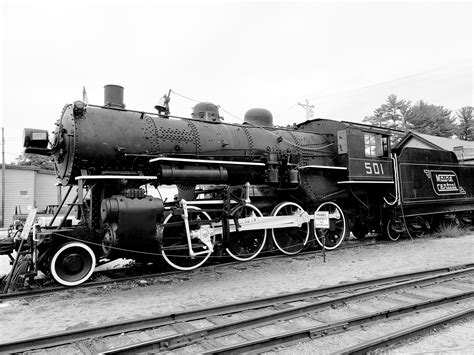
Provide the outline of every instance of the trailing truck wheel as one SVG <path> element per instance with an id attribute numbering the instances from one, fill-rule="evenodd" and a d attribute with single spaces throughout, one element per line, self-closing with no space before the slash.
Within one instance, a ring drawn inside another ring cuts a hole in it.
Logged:
<path id="1" fill-rule="evenodd" d="M 279 250 L 285 254 L 294 255 L 303 250 L 309 238 L 309 223 L 305 223 L 300 227 L 280 228 L 271 230 L 274 243 Z M 298 204 L 291 202 L 282 202 L 275 207 L 271 214 L 273 216 L 288 216 L 301 214 L 305 211 Z"/>
<path id="2" fill-rule="evenodd" d="M 337 248 L 341 244 L 345 237 L 346 233 L 346 223 L 343 211 L 336 203 L 330 202 L 325 202 L 317 208 L 316 212 L 322 212 L 326 211 L 329 212 L 330 227 L 329 229 L 321 228 L 314 228 L 315 236 L 317 241 L 319 245 L 327 250 L 332 250 Z"/>
<path id="3" fill-rule="evenodd" d="M 66 286 L 73 286 L 78 285 L 86 281 L 93 273 L 96 263 L 95 255 L 91 248 L 82 242 L 71 242 L 63 245 L 55 252 L 51 260 L 50 269 L 52 277 L 59 283 Z"/>
<path id="4" fill-rule="evenodd" d="M 162 243 L 161 249 L 162 255 L 166 262 L 173 268 L 183 271 L 187 271 L 195 269 L 205 263 L 210 256 L 212 251 L 208 249 L 207 245 L 197 238 L 192 240 L 192 248 L 195 253 L 202 253 L 191 258 L 189 251 L 189 245 L 187 240 L 185 227 L 183 219 L 181 215 L 177 215 L 169 214 L 163 222 Z M 199 208 L 192 206 L 188 206 L 188 221 L 211 220 L 210 216 Z M 200 228 L 199 225 L 190 226 L 190 230 L 196 230 Z M 174 224 L 168 227 L 167 224 Z"/>
<path id="5" fill-rule="evenodd" d="M 260 230 L 238 231 L 230 233 L 230 237 L 228 242 L 228 246 L 225 251 L 233 258 L 239 261 L 247 261 L 253 259 L 259 254 L 265 245 L 267 229 Z M 231 215 L 237 218 L 256 217 L 263 217 L 263 216 L 259 209 L 251 204 L 247 204 L 244 206 L 238 206 L 231 211 Z"/>

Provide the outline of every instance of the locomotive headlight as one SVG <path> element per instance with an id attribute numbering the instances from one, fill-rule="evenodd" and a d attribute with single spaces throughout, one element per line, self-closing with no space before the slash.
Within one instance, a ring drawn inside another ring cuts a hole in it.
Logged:
<path id="1" fill-rule="evenodd" d="M 77 101 L 75 101 L 73 105 L 73 113 L 75 118 L 79 117 L 84 115 L 86 104 L 83 102 L 79 100 Z"/>

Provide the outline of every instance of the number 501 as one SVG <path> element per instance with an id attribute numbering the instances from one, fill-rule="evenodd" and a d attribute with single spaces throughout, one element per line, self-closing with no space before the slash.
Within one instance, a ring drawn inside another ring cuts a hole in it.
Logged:
<path id="1" fill-rule="evenodd" d="M 383 165 L 381 163 L 373 162 L 365 162 L 365 164 L 366 174 L 371 175 L 384 175 Z"/>

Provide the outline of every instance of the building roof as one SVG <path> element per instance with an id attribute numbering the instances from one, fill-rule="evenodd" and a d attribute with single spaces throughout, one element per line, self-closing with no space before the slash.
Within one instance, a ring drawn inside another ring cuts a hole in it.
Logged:
<path id="1" fill-rule="evenodd" d="M 428 149 L 437 149 L 451 151 L 455 152 L 456 155 L 460 161 L 470 161 L 474 160 L 474 142 L 456 139 L 447 138 L 412 132 L 410 132 L 397 144 L 396 149 L 401 149 L 407 146 L 412 147 L 422 147 Z"/>
<path id="2" fill-rule="evenodd" d="M 474 149 L 474 141 L 468 141 L 456 139 L 452 139 L 443 137 L 439 137 L 425 134 L 416 133 L 416 135 L 429 141 L 441 148 L 447 150 L 453 151 L 457 147 L 462 147 L 465 149 Z"/>
<path id="3" fill-rule="evenodd" d="M 35 171 L 46 174 L 55 175 L 55 174 L 54 170 L 50 170 L 44 169 L 34 166 L 27 166 L 10 164 L 6 164 L 5 167 L 7 169 L 24 170 L 31 171 Z"/>

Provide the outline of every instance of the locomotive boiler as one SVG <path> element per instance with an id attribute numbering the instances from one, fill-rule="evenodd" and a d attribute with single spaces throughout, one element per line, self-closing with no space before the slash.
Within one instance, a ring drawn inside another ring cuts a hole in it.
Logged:
<path id="1" fill-rule="evenodd" d="M 406 174 L 397 161 L 397 151 L 392 152 L 391 138 L 394 132 L 384 128 L 324 119 L 317 119 L 286 127 L 275 127 L 271 112 L 262 108 L 249 109 L 240 125 L 225 123 L 219 113 L 219 107 L 205 101 L 196 105 L 190 118 L 171 116 L 169 109 L 169 94 L 156 106 L 157 114 L 126 109 L 123 100 L 123 88 L 115 85 L 106 85 L 104 105 L 98 106 L 77 101 L 64 107 L 50 140 L 47 130 L 25 129 L 24 144 L 26 152 L 51 156 L 54 160 L 57 177 L 76 196 L 58 225 L 36 226 L 27 244 L 32 257 L 32 268 L 50 275 L 59 283 L 70 286 L 87 281 L 98 263 L 119 257 L 148 261 L 164 260 L 175 269 L 191 270 L 205 263 L 211 255 L 245 261 L 253 259 L 264 250 L 278 250 L 291 256 L 304 249 L 311 241 L 328 250 L 337 248 L 351 229 L 357 238 L 372 230 L 379 230 L 394 240 L 406 224 L 401 221 L 402 185 Z M 178 185 L 178 194 L 171 202 L 151 191 L 163 185 Z M 464 201 L 456 211 L 470 211 L 474 198 L 472 188 L 467 188 Z M 77 227 L 66 225 L 67 216 L 74 210 L 81 222 Z"/>

